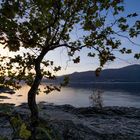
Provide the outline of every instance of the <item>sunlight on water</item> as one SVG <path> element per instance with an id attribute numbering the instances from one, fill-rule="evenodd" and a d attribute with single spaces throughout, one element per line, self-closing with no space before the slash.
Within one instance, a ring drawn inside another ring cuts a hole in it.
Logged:
<path id="1" fill-rule="evenodd" d="M 81 86 L 82 87 L 68 87 L 62 88 L 61 92 L 55 91 L 49 94 L 46 94 L 42 92 L 38 95 L 37 96 L 37 102 L 45 102 L 52 103 L 60 105 L 65 104 L 69 104 L 77 107 L 81 107 L 90 106 L 91 104 L 89 98 L 92 94 L 93 92 L 93 88 L 85 88 Z M 140 109 L 140 92 L 136 93 L 131 91 L 130 92 L 121 90 L 111 90 L 105 89 L 102 94 L 103 104 L 103 106 L 124 106 L 135 107 L 139 107 Z M 22 103 L 26 103 L 27 101 L 27 94 L 29 90 L 29 87 L 24 85 L 21 89 L 16 92 L 16 94 L 11 95 L 3 93 L 0 94 L 2 96 L 6 96 L 10 98 L 11 99 L 1 99 L 0 102 L 3 103 L 13 103 L 17 105 L 19 105 Z M 43 85 L 41 88 L 42 89 Z"/>

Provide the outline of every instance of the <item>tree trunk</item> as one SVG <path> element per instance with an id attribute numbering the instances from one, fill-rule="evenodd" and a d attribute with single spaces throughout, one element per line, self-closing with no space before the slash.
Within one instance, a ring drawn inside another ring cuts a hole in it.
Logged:
<path id="1" fill-rule="evenodd" d="M 33 83 L 28 93 L 28 105 L 31 112 L 31 122 L 32 134 L 31 139 L 34 140 L 35 140 L 35 135 L 36 127 L 38 126 L 39 120 L 39 115 L 38 108 L 36 102 L 36 96 L 38 88 L 43 77 L 43 74 L 42 76 L 40 65 L 43 58 L 47 52 L 47 51 L 42 50 L 42 51 L 35 61 L 35 69 L 36 75 Z"/>
<path id="2" fill-rule="evenodd" d="M 30 140 L 36 140 L 36 128 L 38 127 L 39 119 L 39 115 L 38 108 L 36 102 L 36 94 L 42 78 L 42 76 L 36 75 L 34 82 L 31 88 L 28 93 L 28 105 L 31 112 L 31 118 L 30 116 L 31 120 L 31 135 Z"/>
<path id="3" fill-rule="evenodd" d="M 36 75 L 34 82 L 31 88 L 28 93 L 28 105 L 31 112 L 31 125 L 32 127 L 36 127 L 38 124 L 38 116 L 39 116 L 38 112 L 38 108 L 36 102 L 36 94 L 42 78 L 42 76 Z"/>

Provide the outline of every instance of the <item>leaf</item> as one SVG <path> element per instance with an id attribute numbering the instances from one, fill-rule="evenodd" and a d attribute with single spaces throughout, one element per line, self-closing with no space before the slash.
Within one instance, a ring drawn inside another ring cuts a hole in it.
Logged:
<path id="1" fill-rule="evenodd" d="M 31 135 L 31 131 L 27 130 L 27 128 L 24 122 L 21 126 L 19 134 L 20 137 L 26 139 L 27 140 Z"/>
<path id="2" fill-rule="evenodd" d="M 135 17 L 139 15 L 136 13 L 134 13 L 132 14 L 127 15 L 128 18 L 133 17 Z"/>
<path id="3" fill-rule="evenodd" d="M 89 52 L 88 55 L 90 57 L 95 57 L 95 53 L 93 53 Z"/>
<path id="4" fill-rule="evenodd" d="M 11 120 L 10 121 L 12 125 L 15 129 L 17 129 L 22 125 L 22 121 L 19 115 L 17 116 L 11 117 Z"/>
<path id="5" fill-rule="evenodd" d="M 134 56 L 134 58 L 139 59 L 140 59 L 140 53 L 136 53 Z"/>
<path id="6" fill-rule="evenodd" d="M 53 61 L 50 61 L 50 65 L 53 65 Z"/>
<path id="7" fill-rule="evenodd" d="M 102 26 L 102 22 L 99 18 L 97 21 L 96 19 L 95 26 L 98 27 Z"/>
<path id="8" fill-rule="evenodd" d="M 78 58 L 73 59 L 74 64 L 75 63 L 79 63 L 80 61 L 80 56 L 76 57 Z"/>
<path id="9" fill-rule="evenodd" d="M 95 75 L 98 77 L 99 76 L 102 69 L 101 67 L 97 68 L 95 71 Z"/>
<path id="10" fill-rule="evenodd" d="M 127 55 L 128 54 L 132 53 L 132 51 L 133 50 L 129 49 L 127 50 L 126 51 Z"/>
<path id="11" fill-rule="evenodd" d="M 117 21 L 119 22 L 126 23 L 127 19 L 126 21 L 126 18 L 122 17 Z"/>
<path id="12" fill-rule="evenodd" d="M 54 67 L 54 71 L 56 72 L 62 69 L 61 68 L 59 65 L 58 67 Z"/>

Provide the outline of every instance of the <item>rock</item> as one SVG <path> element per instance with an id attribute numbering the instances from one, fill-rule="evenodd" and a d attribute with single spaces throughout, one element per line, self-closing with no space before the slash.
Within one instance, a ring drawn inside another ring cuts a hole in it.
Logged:
<path id="1" fill-rule="evenodd" d="M 53 106 L 45 105 L 43 112 L 46 112 L 47 115 L 48 113 L 50 117 L 49 120 L 49 124 L 53 124 L 51 125 L 57 130 L 61 137 L 65 140 L 73 140 L 77 139 L 82 140 L 92 140 L 96 139 L 101 140 L 129 140 L 136 140 L 140 139 L 140 109 L 133 108 L 119 107 L 105 107 L 101 109 L 97 108 L 87 107 L 89 108 L 73 108 L 75 107 L 65 105 L 61 106 Z M 46 118 L 45 117 L 42 113 L 41 116 L 42 118 Z"/>
<path id="2" fill-rule="evenodd" d="M 7 140 L 11 140 L 11 138 L 13 131 L 11 126 L 7 117 L 3 116 L 4 117 L 0 117 L 0 137 L 5 137 L 9 139 Z"/>
<path id="3" fill-rule="evenodd" d="M 40 115 L 40 119 L 42 123 L 44 134 L 50 132 L 53 138 L 53 140 L 59 140 L 57 139 L 64 140 L 139 140 L 140 138 L 140 109 L 135 108 L 117 107 L 104 107 L 101 109 L 93 107 L 81 108 L 76 108 L 70 105 L 61 105 L 61 106 L 50 104 L 45 104 L 41 103 L 43 104 L 39 104 Z M 0 133 L 3 136 L 9 135 L 8 136 L 9 139 L 12 134 L 12 132 L 9 122 L 8 124 L 8 120 L 1 115 L 0 118 Z M 24 121 L 29 121 L 30 112 L 28 109 L 27 103 L 22 105 L 14 108 L 13 110 L 13 114 L 15 113 L 19 113 Z M 45 138 L 41 139 L 39 140 L 45 140 Z M 39 131 L 41 130 L 40 128 Z"/>
<path id="4" fill-rule="evenodd" d="M 73 121 L 67 120 L 52 120 L 48 122 L 55 132 L 57 132 L 58 137 L 62 140 L 99 140 L 100 136 L 95 132 L 94 132 L 86 126 L 83 125 L 78 123 L 74 123 Z"/>

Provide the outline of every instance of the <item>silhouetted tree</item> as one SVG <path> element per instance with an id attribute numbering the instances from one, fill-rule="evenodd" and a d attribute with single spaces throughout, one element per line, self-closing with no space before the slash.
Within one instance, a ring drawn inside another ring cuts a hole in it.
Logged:
<path id="1" fill-rule="evenodd" d="M 63 47 L 67 48 L 69 57 L 72 57 L 76 51 L 80 51 L 83 47 L 89 49 L 88 57 L 93 57 L 98 56 L 100 63 L 100 67 L 96 71 L 97 76 L 104 65 L 108 61 L 112 61 L 115 59 L 114 50 L 116 50 L 122 53 L 131 53 L 131 50 L 125 48 L 121 48 L 121 42 L 120 37 L 125 37 L 135 45 L 130 39 L 137 37 L 140 32 L 140 21 L 135 21 L 134 25 L 129 25 L 128 20 L 138 15 L 136 13 L 130 14 L 124 17 L 120 17 L 120 13 L 123 13 L 124 9 L 122 0 L 53 0 L 0 0 L 0 38 L 1 48 L 6 49 L 12 52 L 15 52 L 13 56 L 3 56 L 3 54 L 0 55 L 0 84 L 11 87 L 15 89 L 20 88 L 20 81 L 25 81 L 31 87 L 28 93 L 28 104 L 31 111 L 31 115 L 32 125 L 36 126 L 38 119 L 38 111 L 36 101 L 36 95 L 38 91 L 38 88 L 43 77 L 44 76 L 51 80 L 56 77 L 47 69 L 50 64 L 55 72 L 61 69 L 60 65 L 57 67 L 53 66 L 53 62 L 48 60 L 46 62 L 44 58 L 47 54 L 47 53 L 57 48 Z M 80 34 L 78 38 L 72 38 L 72 33 L 75 29 L 75 25 L 78 27 L 77 34 Z M 60 90 L 55 86 L 53 87 L 47 86 L 47 93 L 55 89 Z M 79 55 L 77 58 L 73 58 L 74 63 L 78 63 L 80 59 Z M 135 54 L 135 58 L 139 58 L 140 54 Z"/>

